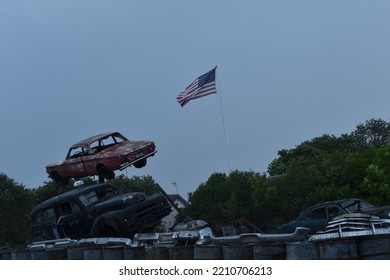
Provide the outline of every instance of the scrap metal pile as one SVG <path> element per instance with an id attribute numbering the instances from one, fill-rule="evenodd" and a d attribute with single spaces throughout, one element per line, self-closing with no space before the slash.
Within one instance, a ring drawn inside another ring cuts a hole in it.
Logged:
<path id="1" fill-rule="evenodd" d="M 68 259 L 72 260 L 119 259 L 145 260 L 174 259 L 263 259 L 390 259 L 390 222 L 373 216 L 356 213 L 337 217 L 329 223 L 326 229 L 313 235 L 309 235 L 310 229 L 297 227 L 294 233 L 285 234 L 249 233 L 237 234 L 234 227 L 229 227 L 222 229 L 222 236 L 215 236 L 212 230 L 206 222 L 199 220 L 181 224 L 173 228 L 173 232 L 137 233 L 132 238 L 114 237 L 85 238 L 79 240 L 66 238 L 33 242 L 25 249 L 0 254 L 0 259 Z"/>
<path id="2" fill-rule="evenodd" d="M 367 214 L 361 213 L 354 213 L 352 214 L 346 214 L 335 217 L 333 220 L 328 222 L 326 229 L 315 234 L 310 236 L 308 240 L 311 241 L 335 239 L 353 237 L 368 236 L 390 234 L 390 220 L 382 219 L 378 217 Z"/>
<path id="3" fill-rule="evenodd" d="M 220 236 L 216 236 L 206 222 L 200 220 L 192 221 L 186 224 L 176 227 L 176 231 L 160 233 L 139 233 L 135 234 L 133 239 L 127 238 L 117 238 L 113 237 L 103 238 L 88 238 L 77 240 L 66 238 L 54 240 L 40 241 L 32 243 L 27 247 L 32 249 L 37 248 L 41 248 L 65 246 L 117 245 L 136 247 L 148 246 L 159 247 L 190 246 L 225 245 L 235 245 L 256 244 L 316 241 L 330 240 L 361 237 L 386 235 L 390 235 L 390 221 L 366 214 L 357 213 L 338 216 L 329 222 L 325 230 L 317 233 L 313 235 L 309 235 L 309 228 L 298 227 L 293 233 L 285 234 L 249 233 L 235 234 L 233 229 L 228 235 Z"/>
<path id="4" fill-rule="evenodd" d="M 134 239 L 136 245 L 139 246 L 149 245 L 160 246 L 174 246 L 178 244 L 182 244 L 209 245 L 209 244 L 216 245 L 250 244 L 284 242 L 297 242 L 306 240 L 308 232 L 308 229 L 304 228 L 297 228 L 295 232 L 290 234 L 275 234 L 253 233 L 245 233 L 237 235 L 225 236 L 218 237 L 213 234 L 211 228 L 207 227 L 199 230 L 183 231 L 169 233 L 141 234 L 137 234 Z"/>
<path id="5" fill-rule="evenodd" d="M 298 242 L 307 240 L 309 229 L 299 227 L 292 234 L 277 234 L 255 233 L 245 233 L 236 235 L 220 236 L 215 236 L 212 230 L 204 221 L 196 221 L 197 225 L 202 228 L 188 226 L 185 228 L 180 228 L 176 231 L 164 233 L 141 233 L 135 234 L 133 240 L 129 238 L 116 238 L 112 237 L 106 238 L 88 238 L 77 240 L 67 238 L 34 242 L 27 246 L 31 249 L 66 246 L 80 246 L 103 245 L 119 245 L 137 247 L 145 246 L 164 247 L 183 246 L 222 245 L 233 245 L 256 244 L 273 243 Z M 193 222 L 188 224 L 193 226 Z"/>

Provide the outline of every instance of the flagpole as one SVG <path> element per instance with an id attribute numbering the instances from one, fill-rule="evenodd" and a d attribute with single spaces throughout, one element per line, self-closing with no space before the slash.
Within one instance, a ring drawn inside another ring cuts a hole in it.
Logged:
<path id="1" fill-rule="evenodd" d="M 219 79 L 216 77 L 215 81 L 216 80 L 218 84 L 218 93 L 217 95 L 219 96 L 218 100 L 219 102 L 222 120 L 224 132 L 226 149 L 228 158 L 230 171 L 233 171 L 230 154 L 229 147 L 228 136 L 227 132 L 225 119 L 222 101 L 222 94 L 220 88 Z M 217 71 L 215 71 L 216 76 L 217 76 Z M 218 66 L 214 67 L 217 68 L 217 67 Z"/>

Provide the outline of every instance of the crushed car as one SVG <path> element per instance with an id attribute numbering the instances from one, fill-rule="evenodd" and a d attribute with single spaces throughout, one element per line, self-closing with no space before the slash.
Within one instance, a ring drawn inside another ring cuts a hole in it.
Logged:
<path id="1" fill-rule="evenodd" d="M 165 196 L 161 194 L 155 194 L 148 196 L 141 192 L 137 192 L 120 194 L 113 185 L 106 183 L 87 186 L 81 186 L 72 190 L 53 197 L 37 205 L 32 209 L 31 216 L 31 224 L 30 241 L 34 242 L 38 241 L 65 238 L 77 239 L 93 237 L 129 237 L 135 234 L 152 228 L 171 212 L 171 205 Z"/>
<path id="2" fill-rule="evenodd" d="M 310 235 L 325 229 L 328 223 L 336 217 L 344 214 L 363 213 L 376 216 L 382 219 L 389 219 L 390 206 L 381 206 L 377 207 L 361 199 L 352 198 L 325 202 L 308 207 L 301 212 L 295 220 L 281 225 L 276 228 L 279 233 L 293 233 L 297 227 L 304 227 L 310 229 Z"/>
<path id="3" fill-rule="evenodd" d="M 114 170 L 122 170 L 130 166 L 141 168 L 147 164 L 147 159 L 156 153 L 156 147 L 154 142 L 145 140 L 139 141 L 131 141 L 118 132 L 110 132 L 89 137 L 71 146 L 67 152 L 65 160 L 47 165 L 46 170 L 48 177 L 52 179 L 59 185 L 66 185 L 71 178 L 76 179 L 82 178 L 88 176 L 99 176 L 99 182 L 103 183 L 105 179 L 108 180 L 115 178 Z"/>

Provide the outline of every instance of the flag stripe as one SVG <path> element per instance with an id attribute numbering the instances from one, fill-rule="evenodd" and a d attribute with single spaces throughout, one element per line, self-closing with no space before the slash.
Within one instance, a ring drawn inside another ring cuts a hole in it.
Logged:
<path id="1" fill-rule="evenodd" d="M 210 85 L 205 88 L 202 88 L 204 89 L 198 91 L 195 96 L 192 97 L 192 99 L 194 99 L 206 96 L 212 94 L 216 94 L 216 92 L 215 83 L 214 85 Z"/>
<path id="2" fill-rule="evenodd" d="M 198 89 L 198 80 L 195 80 L 194 82 L 185 89 L 185 91 L 181 92 L 178 97 L 183 98 L 190 95 Z"/>
<path id="3" fill-rule="evenodd" d="M 177 96 L 177 100 L 180 105 L 183 106 L 189 102 L 190 100 L 200 98 L 209 95 L 217 93 L 215 79 L 215 75 L 216 67 L 208 72 L 202 75 L 197 78 L 182 92 Z"/>
<path id="4" fill-rule="evenodd" d="M 216 90 L 215 83 L 212 83 L 208 84 L 200 89 L 192 89 L 184 94 L 182 96 L 182 94 L 178 96 L 178 100 L 182 100 L 184 98 L 191 98 L 193 99 L 205 96 L 216 93 Z"/>

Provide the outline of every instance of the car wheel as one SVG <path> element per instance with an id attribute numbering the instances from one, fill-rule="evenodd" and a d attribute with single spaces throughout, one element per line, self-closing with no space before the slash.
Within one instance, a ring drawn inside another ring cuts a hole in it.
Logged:
<path id="1" fill-rule="evenodd" d="M 60 186 L 64 186 L 68 184 L 69 182 L 69 178 L 65 178 L 57 172 L 53 173 L 51 177 L 52 177 L 52 178 L 55 182 L 56 184 Z"/>
<path id="2" fill-rule="evenodd" d="M 109 169 L 105 166 L 103 165 L 99 165 L 97 169 L 99 177 L 102 177 L 107 180 L 110 180 L 115 178 L 115 172 Z"/>
<path id="3" fill-rule="evenodd" d="M 146 166 L 147 160 L 145 157 L 144 159 L 142 159 L 134 163 L 134 167 L 138 168 L 142 168 L 142 167 Z"/>

